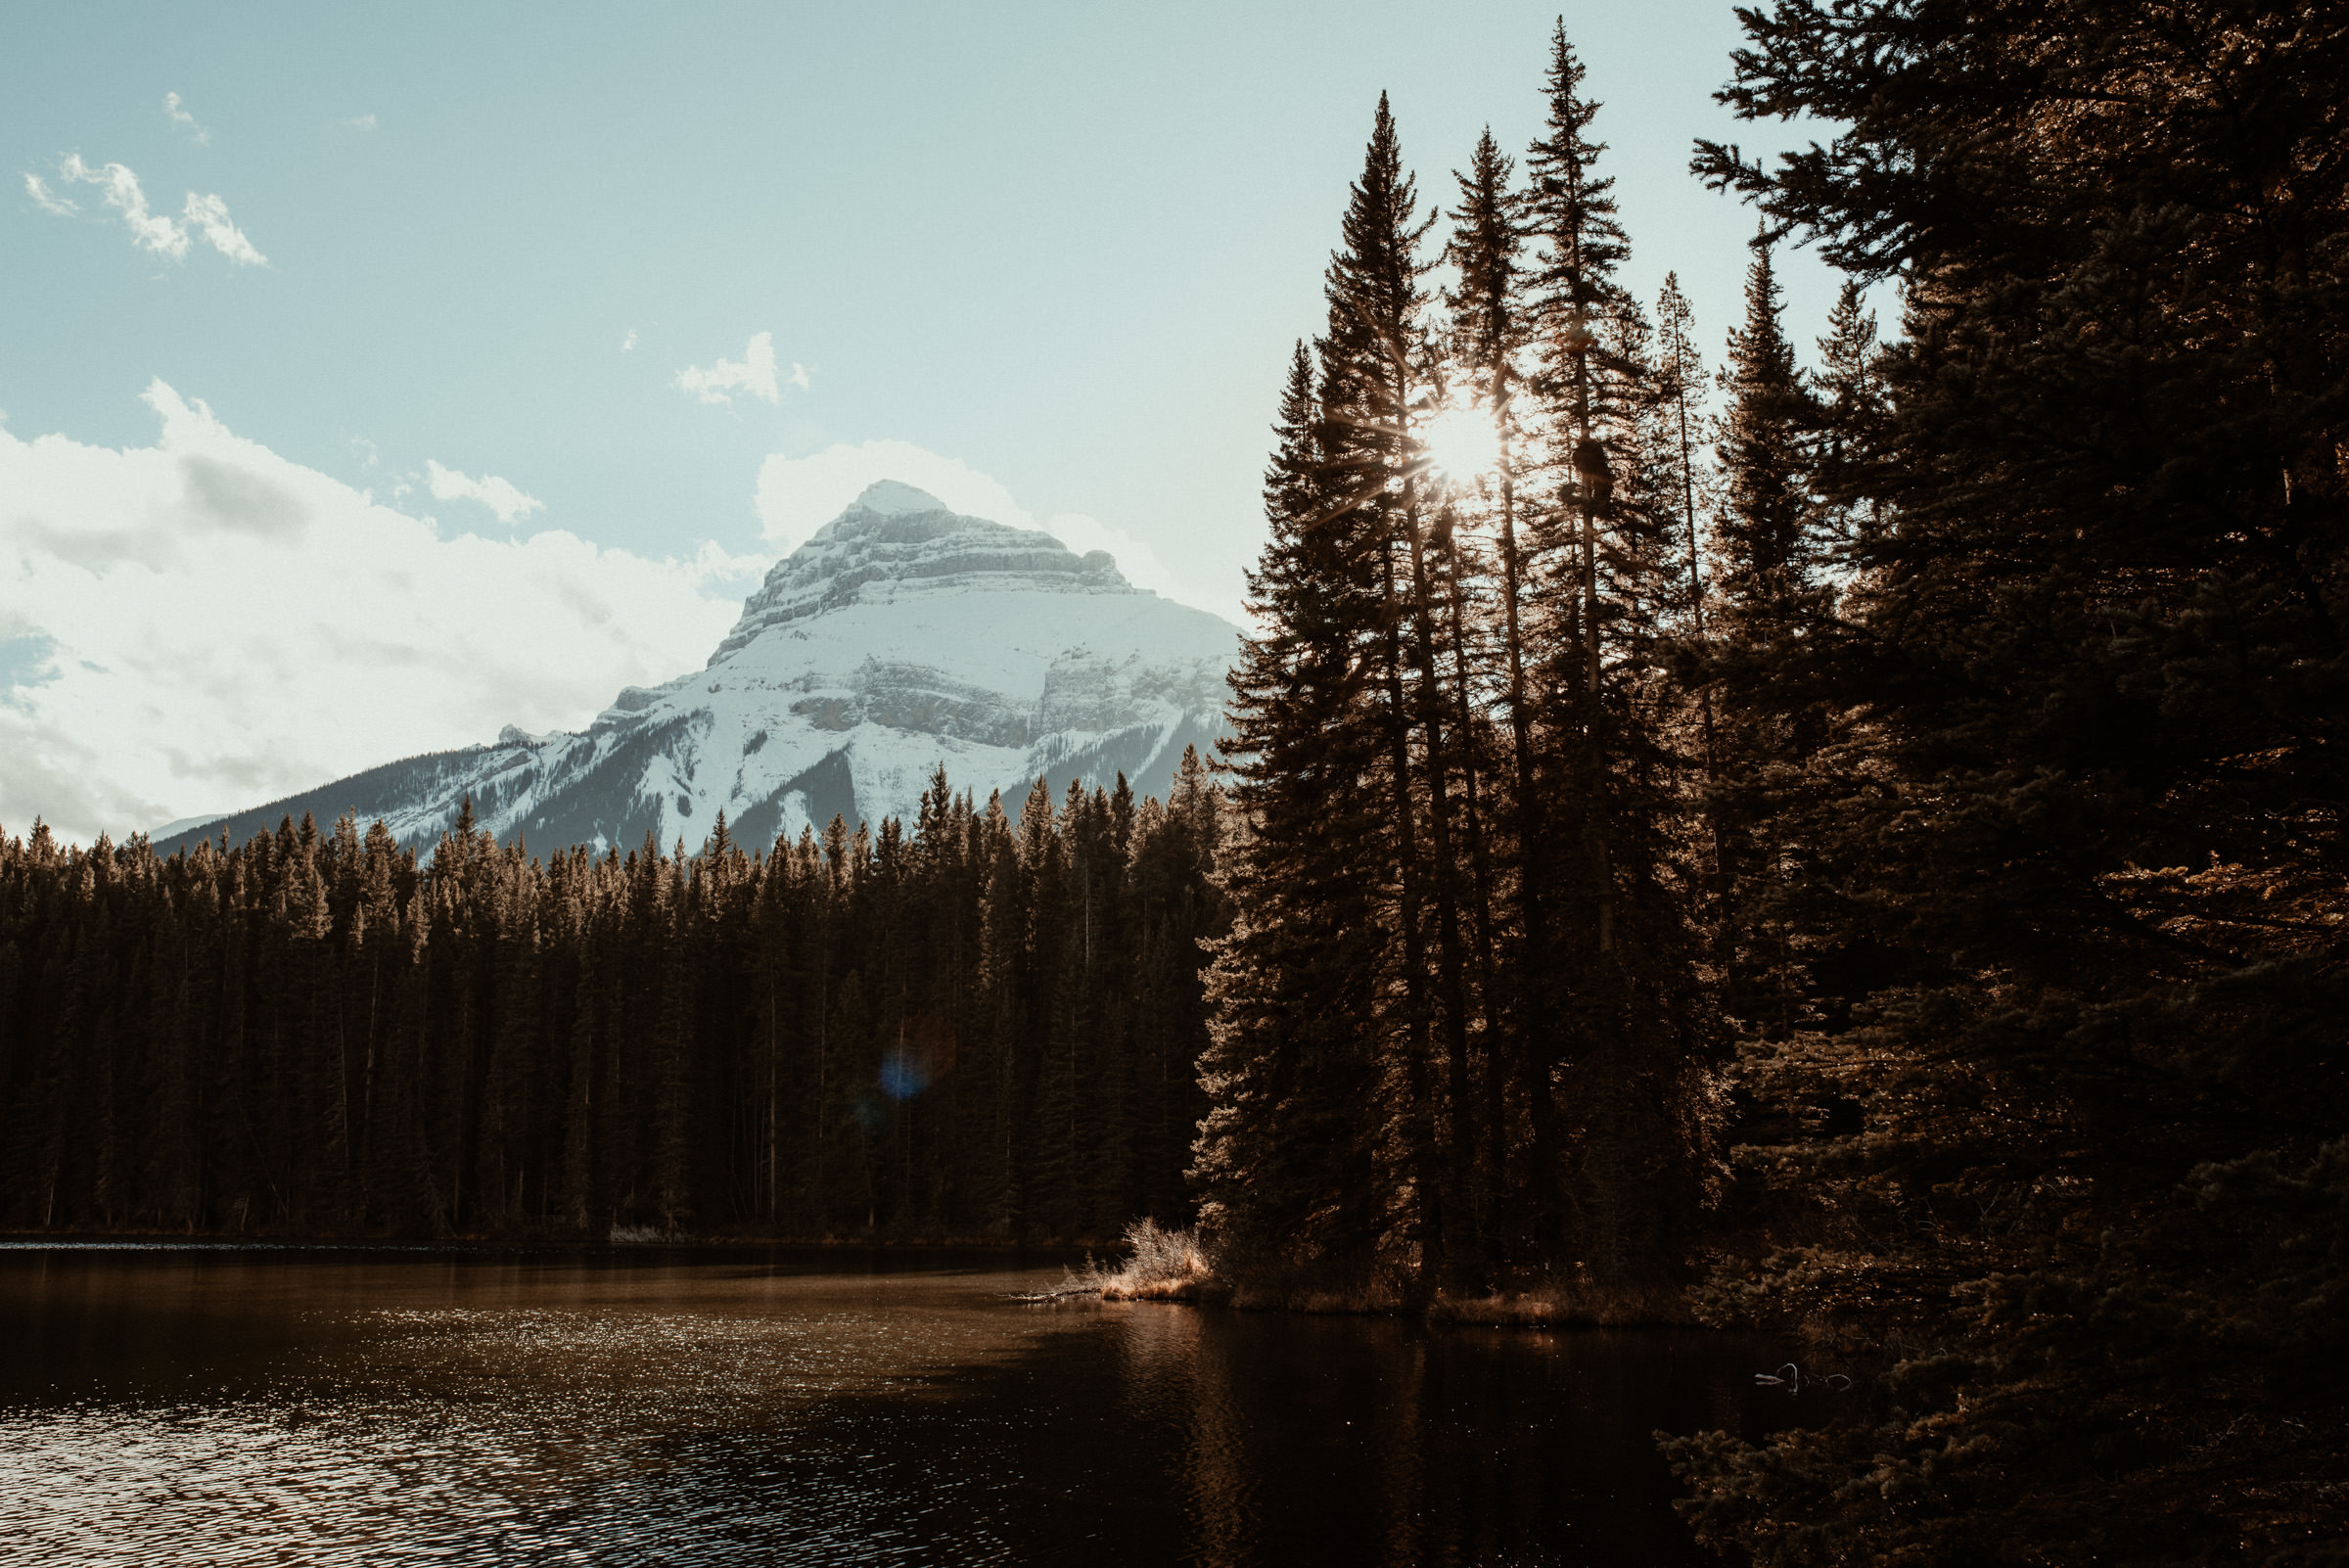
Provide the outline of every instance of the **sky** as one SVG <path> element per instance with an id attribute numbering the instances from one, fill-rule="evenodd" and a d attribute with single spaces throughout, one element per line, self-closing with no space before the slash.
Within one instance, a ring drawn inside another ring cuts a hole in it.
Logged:
<path id="1" fill-rule="evenodd" d="M 399 756 L 587 722 L 624 683 L 653 684 L 701 666 L 761 573 L 875 478 L 905 479 L 964 510 L 1112 551 L 1135 583 L 1238 618 L 1242 574 L 1262 543 L 1259 485 L 1289 346 L 1322 324 L 1321 277 L 1382 90 L 1425 200 L 1446 203 L 1481 128 L 1517 153 L 1540 134 L 1551 5 L 1339 3 L 1277 6 L 533 5 L 17 7 L 0 70 L 0 833 L 45 819 L 81 840 L 249 806 Z M 1727 0 L 1567 6 L 1634 250 L 1625 280 L 1646 299 L 1677 269 L 1714 352 L 1738 311 L 1753 214 L 1685 172 L 1699 135 L 1769 149 L 1807 138 L 1735 121 L 1713 100 L 1739 38 Z M 1797 341 L 1819 333 L 1839 280 L 1803 252 L 1779 256 Z"/>

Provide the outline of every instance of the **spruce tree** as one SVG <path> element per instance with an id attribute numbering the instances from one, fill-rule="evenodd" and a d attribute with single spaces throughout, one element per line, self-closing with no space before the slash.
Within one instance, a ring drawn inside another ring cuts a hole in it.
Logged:
<path id="1" fill-rule="evenodd" d="M 1838 613 L 1800 619 L 1793 704 L 1844 715 L 1762 842 L 1790 874 L 1817 1026 L 1746 1054 L 1748 1092 L 1782 1114 L 1746 1160 L 1804 1250 L 1721 1279 L 1723 1306 L 1802 1322 L 1859 1380 L 1848 1423 L 1749 1448 L 1719 1434 L 1678 1448 L 1703 1538 L 1766 1560 L 2270 1562 L 2314 1560 L 2344 1534 L 2339 1445 L 2304 1437 L 2343 1421 L 2341 1165 L 2340 837 L 2344 507 L 2340 389 L 2349 360 L 2349 294 L 2339 269 L 2349 212 L 2349 20 L 2300 6 L 2035 7 L 1787 4 L 1754 16 L 1727 101 L 1749 117 L 1816 114 L 1845 127 L 1829 142 L 1767 166 L 1704 146 L 1699 167 L 1862 278 L 1901 278 L 1904 327 L 1870 387 L 1855 308 L 1831 332 L 1845 345 L 1818 485 L 1849 537 Z"/>
<path id="2" fill-rule="evenodd" d="M 1318 400 L 1314 357 L 1300 344 L 1293 354 L 1264 490 L 1268 541 L 1249 579 L 1251 608 L 1263 634 L 1245 637 L 1231 680 L 1233 736 L 1223 743 L 1242 829 L 1224 873 L 1235 924 L 1217 951 L 1209 983 L 1216 1013 L 1199 1076 L 1209 1102 L 1193 1170 L 1203 1222 L 1223 1241 L 1235 1267 L 1356 1267 L 1373 1251 L 1382 1214 L 1372 1133 L 1359 1124 L 1378 1087 L 1375 1037 L 1384 955 L 1377 916 L 1385 898 L 1377 863 L 1364 850 L 1379 841 L 1385 804 L 1375 788 L 1381 740 L 1369 712 L 1377 650 L 1367 634 L 1377 616 L 1368 517 L 1345 502 L 1328 452 L 1331 429 Z M 1154 839 L 1146 806 L 1136 841 Z"/>
<path id="3" fill-rule="evenodd" d="M 1726 494 L 1715 545 L 1722 558 L 1717 633 L 1727 642 L 1751 646 L 1766 643 L 1794 622 L 1818 552 L 1810 530 L 1804 444 L 1818 416 L 1782 323 L 1783 304 L 1768 244 L 1759 244 L 1747 273 L 1745 320 L 1730 338 L 1720 384 L 1727 401 L 1717 452 Z"/>
<path id="4" fill-rule="evenodd" d="M 1768 244 L 1759 243 L 1747 274 L 1745 321 L 1730 335 L 1720 384 L 1726 399 L 1716 451 L 1723 490 L 1713 537 L 1717 566 L 1702 678 L 1728 715 L 1718 736 L 1708 813 L 1718 854 L 1728 1009 L 1751 1030 L 1782 1038 L 1798 1021 L 1803 964 L 1797 941 L 1777 912 L 1787 844 L 1766 844 L 1759 827 L 1798 785 L 1793 771 L 1826 740 L 1829 715 L 1795 699 L 1813 629 L 1828 622 L 1833 595 L 1819 573 L 1833 542 L 1821 529 L 1811 486 L 1811 456 L 1821 416 L 1783 327 L 1783 303 Z"/>
<path id="5" fill-rule="evenodd" d="M 1449 350 L 1455 374 L 1470 388 L 1472 405 L 1495 423 L 1497 468 L 1492 498 L 1497 548 L 1501 698 L 1508 722 L 1507 789 L 1494 802 L 1491 827 L 1469 773 L 1469 819 L 1479 870 L 1479 942 L 1486 1028 L 1483 1078 L 1485 1166 L 1481 1209 L 1487 1250 L 1505 1249 L 1516 1220 L 1502 1217 L 1512 1177 L 1511 1084 L 1522 1097 L 1547 1058 L 1530 1043 L 1545 1028 L 1526 955 L 1548 950 L 1534 729 L 1536 718 L 1528 641 L 1532 564 L 1521 539 L 1518 485 L 1526 439 L 1520 408 L 1523 362 L 1534 331 L 1523 260 L 1522 197 L 1509 188 L 1514 167 L 1486 129 L 1465 173 L 1454 175 L 1461 194 L 1447 254 L 1459 278 L 1446 299 L 1451 328 Z M 1463 540 L 1454 545 L 1453 649 L 1464 751 L 1473 747 L 1477 723 Z M 1495 842 L 1516 847 L 1514 908 L 1523 949 L 1502 980 Z"/>
<path id="6" fill-rule="evenodd" d="M 1547 587 L 1539 597 L 1543 830 L 1530 853 L 1543 871 L 1545 949 L 1525 955 L 1545 1016 L 1558 1022 L 1530 1062 L 1534 1186 L 1526 1195 L 1547 1262 L 1589 1266 L 1573 1283 L 1599 1298 L 1639 1301 L 1673 1271 L 1703 1198 L 1710 1156 L 1713 1039 L 1677 869 L 1672 719 L 1655 640 L 1677 565 L 1672 451 L 1657 396 L 1649 330 L 1615 274 L 1630 250 L 1593 132 L 1599 106 L 1584 95 L 1585 71 L 1560 25 L 1551 38 L 1545 133 L 1530 154 L 1526 230 L 1537 246 L 1531 292 L 1541 359 L 1534 385 L 1547 433 L 1546 502 L 1536 514 L 1535 534 Z"/>
<path id="7" fill-rule="evenodd" d="M 1379 716 L 1385 742 L 1386 827 L 1401 942 L 1400 967 L 1405 1005 L 1387 1044 L 1405 1094 L 1391 1106 L 1392 1139 L 1407 1169 L 1410 1221 L 1388 1244 L 1436 1276 L 1447 1268 L 1446 1197 L 1460 1171 L 1440 1172 L 1434 1060 L 1439 1028 L 1453 1061 L 1464 1051 L 1458 907 L 1450 835 L 1441 696 L 1434 675 L 1425 532 L 1427 517 L 1414 426 L 1423 398 L 1426 261 L 1419 248 L 1436 215 L 1419 216 L 1414 181 L 1404 168 L 1396 126 L 1382 93 L 1360 177 L 1353 188 L 1325 283 L 1330 327 L 1321 346 L 1321 413 L 1329 432 L 1325 457 L 1337 474 L 1344 505 L 1364 513 L 1370 528 L 1380 605 L 1372 627 L 1384 700 Z M 1428 845 L 1420 842 L 1420 783 L 1428 797 Z M 1415 745 L 1425 773 L 1412 765 Z"/>

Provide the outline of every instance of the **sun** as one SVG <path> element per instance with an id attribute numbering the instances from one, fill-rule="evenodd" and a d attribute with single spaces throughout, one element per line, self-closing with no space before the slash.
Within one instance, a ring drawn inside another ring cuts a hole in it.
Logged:
<path id="1" fill-rule="evenodd" d="M 1424 428 L 1421 437 L 1429 465 L 1444 477 L 1457 483 L 1472 484 L 1477 476 L 1493 472 L 1497 467 L 1499 454 L 1497 434 L 1493 420 L 1483 409 L 1448 403 L 1437 411 Z"/>

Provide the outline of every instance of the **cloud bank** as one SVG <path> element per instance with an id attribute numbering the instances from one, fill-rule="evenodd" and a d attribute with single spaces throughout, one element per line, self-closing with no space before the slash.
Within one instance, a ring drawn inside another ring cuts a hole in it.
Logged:
<path id="1" fill-rule="evenodd" d="M 476 480 L 459 471 L 444 468 L 438 461 L 427 459 L 429 493 L 439 500 L 472 499 L 487 507 L 502 523 L 510 525 L 532 512 L 543 508 L 544 502 L 524 492 L 503 478 L 488 475 Z"/>
<path id="2" fill-rule="evenodd" d="M 944 456 L 903 440 L 884 439 L 837 444 L 805 458 L 768 455 L 760 471 L 755 503 L 766 540 L 778 551 L 787 553 L 838 514 L 871 483 L 891 478 L 929 491 L 958 513 L 1050 533 L 1079 554 L 1099 548 L 1111 552 L 1128 582 L 1174 600 L 1209 609 L 1238 623 L 1240 607 L 1189 592 L 1144 541 L 1098 519 L 1080 513 L 1058 513 L 1040 521 L 1020 504 L 1000 482 L 955 458 Z"/>
<path id="3" fill-rule="evenodd" d="M 451 534 L 233 434 L 207 407 L 156 380 L 143 396 L 162 426 L 154 445 L 113 451 L 53 435 L 25 440 L 0 431 L 0 830 L 22 834 L 38 814 L 72 839 L 154 828 L 173 819 L 250 807 L 397 757 L 487 741 L 509 722 L 530 731 L 581 726 L 624 685 L 657 683 L 698 667 L 734 620 L 763 559 L 732 558 L 709 544 L 695 561 L 653 561 L 550 530 L 520 539 Z"/>

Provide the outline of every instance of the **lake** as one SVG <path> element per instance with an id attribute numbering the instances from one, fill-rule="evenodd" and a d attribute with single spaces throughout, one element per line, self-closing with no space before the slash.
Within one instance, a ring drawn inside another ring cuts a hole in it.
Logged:
<path id="1" fill-rule="evenodd" d="M 487 1561 L 1127 1564 L 1706 1562 L 1685 1540 L 1650 1433 L 1813 1420 L 1816 1398 L 1755 1386 L 1778 1356 L 1754 1340 L 1682 1331 L 1506 1330 L 1076 1300 L 1036 1307 L 1009 1299 L 1059 1281 L 1059 1262 L 998 1253 L 736 1249 L 483 1250 L 0 1245 L 0 1559 L 48 1563 Z"/>

